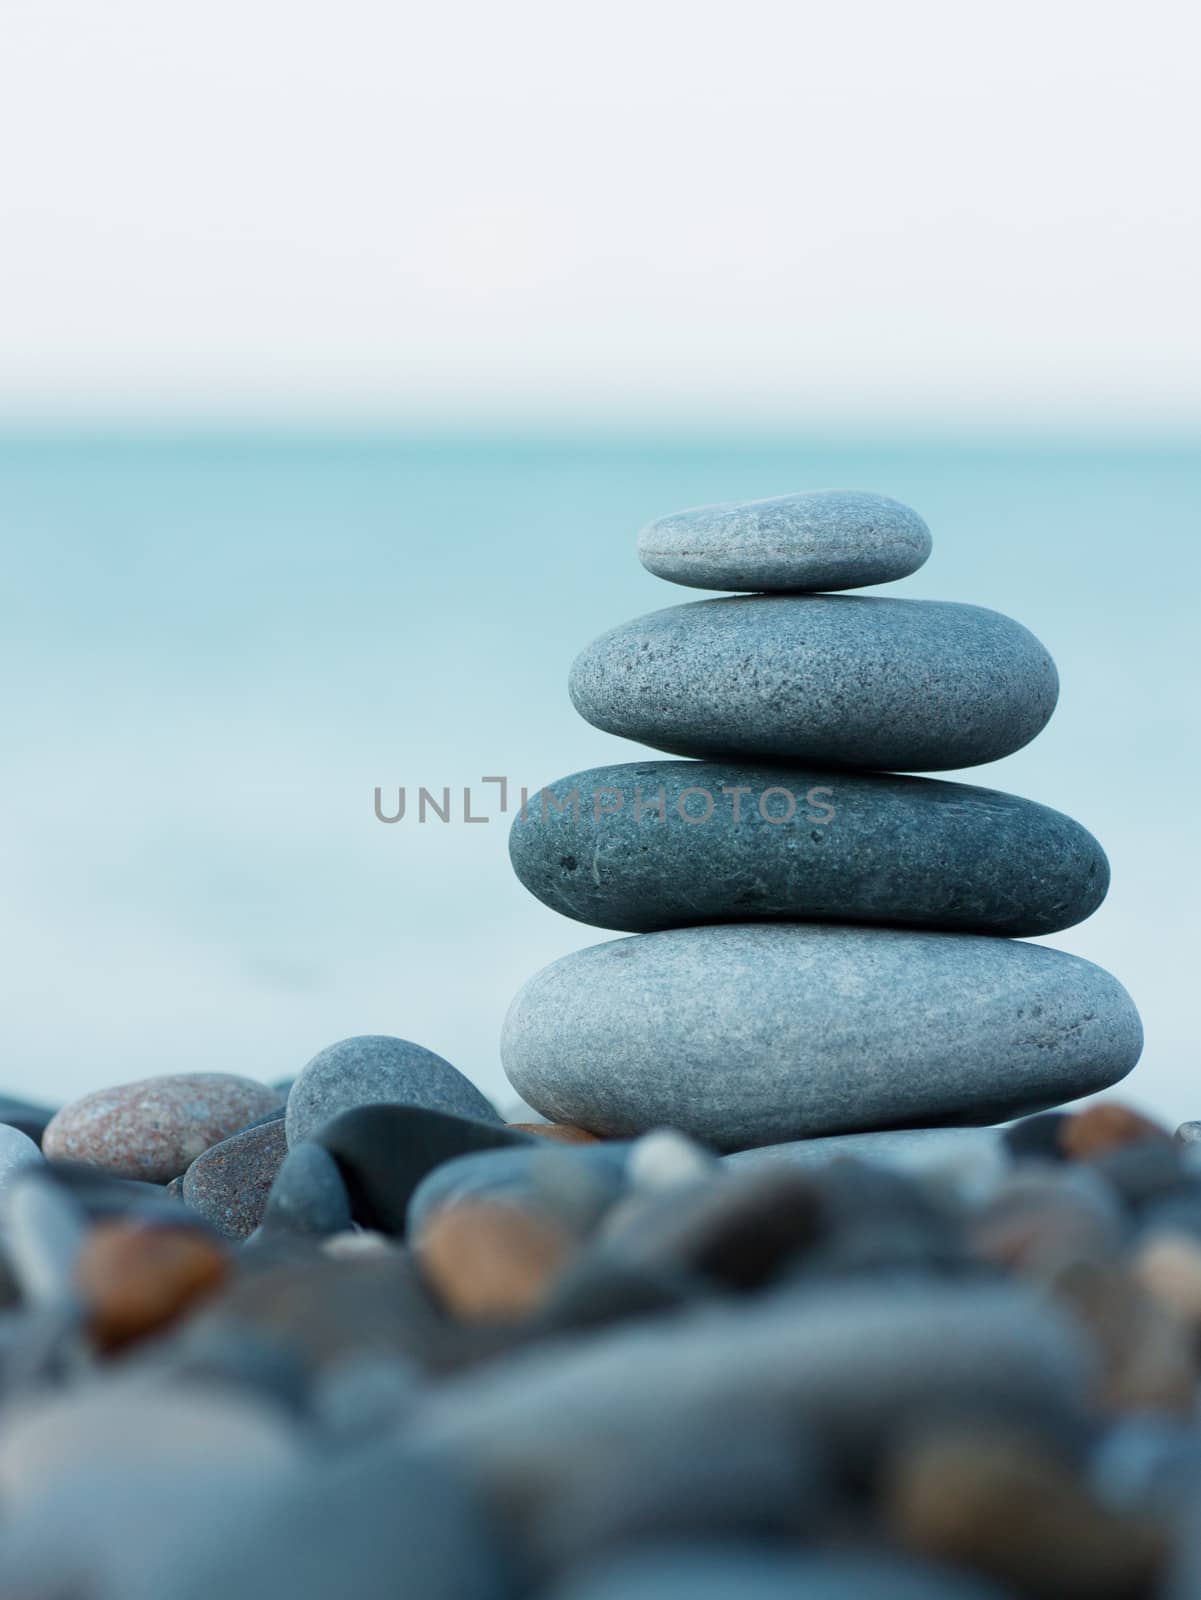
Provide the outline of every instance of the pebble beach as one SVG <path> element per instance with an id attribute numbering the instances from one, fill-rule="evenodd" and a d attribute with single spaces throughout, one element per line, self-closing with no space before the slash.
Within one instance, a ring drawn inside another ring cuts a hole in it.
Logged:
<path id="1" fill-rule="evenodd" d="M 915 509 L 859 490 L 809 492 L 672 513 L 645 527 L 636 554 L 659 580 L 712 593 L 618 624 L 582 649 L 568 675 L 571 700 L 586 723 L 646 748 L 547 782 L 513 820 L 508 849 L 517 880 L 542 904 L 605 936 L 532 974 L 510 1004 L 498 1046 L 513 1098 L 488 1097 L 457 1064 L 406 1036 L 366 1033 L 322 1045 L 286 1079 L 212 1070 L 102 1083 L 62 1105 L 0 1099 L 0 1597 L 26 1600 L 780 1600 L 1188 1600 L 1201 1595 L 1201 1121 L 1150 1116 L 1137 1105 L 1142 1019 L 1119 974 L 1030 938 L 1072 930 L 1102 905 L 1111 882 L 1103 840 L 1041 800 L 935 775 L 1002 759 L 1053 730 L 1060 679 L 1048 649 L 1019 621 L 979 603 L 893 597 L 886 586 L 922 568 L 936 543 Z"/>

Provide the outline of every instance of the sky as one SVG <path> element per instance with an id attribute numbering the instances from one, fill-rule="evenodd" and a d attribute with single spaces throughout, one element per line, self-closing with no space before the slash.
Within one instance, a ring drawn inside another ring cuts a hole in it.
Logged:
<path id="1" fill-rule="evenodd" d="M 851 0 L 836 6 L 805 0 L 613 0 L 601 9 L 548 0 L 418 6 L 389 0 L 214 0 L 182 8 L 150 0 L 7 0 L 0 23 L 0 416 L 451 421 L 705 422 L 1189 429 L 1199 420 L 1201 219 L 1195 161 L 1201 137 L 1201 13 L 1185 1 L 1021 0 L 993 9 L 950 0 Z"/>

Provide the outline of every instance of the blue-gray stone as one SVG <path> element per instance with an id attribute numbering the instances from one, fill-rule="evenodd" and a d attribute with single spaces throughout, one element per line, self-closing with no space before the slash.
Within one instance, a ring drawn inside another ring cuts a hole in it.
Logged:
<path id="1" fill-rule="evenodd" d="M 334 1596 L 354 1596 L 356 1600 L 507 1600 L 515 1590 L 507 1556 L 486 1516 L 455 1476 L 436 1462 L 412 1460 L 400 1445 L 378 1445 L 320 1464 L 265 1494 L 244 1496 L 241 1508 L 209 1530 L 207 1539 L 179 1555 L 167 1585 L 164 1571 L 155 1572 L 154 1581 L 132 1591 L 128 1600 L 155 1600 L 169 1590 L 174 1600 L 263 1600 L 264 1596 L 287 1596 L 289 1600 L 328 1600 Z"/>
<path id="2" fill-rule="evenodd" d="M 623 624 L 598 638 L 577 657 L 570 674 L 570 693 L 580 715 L 601 729 L 681 756 L 752 758 L 864 768 L 923 771 L 967 767 L 1001 758 L 1024 746 L 1044 728 L 1055 707 L 1059 683 L 1052 659 L 1038 640 L 1017 622 L 992 610 L 957 603 L 843 595 L 753 595 L 701 601 L 662 610 Z"/>
<path id="3" fill-rule="evenodd" d="M 628 1463 L 635 1474 L 643 1442 L 657 1433 L 669 1438 L 689 1416 L 723 1419 L 732 1436 L 775 1438 L 781 1429 L 811 1434 L 839 1471 L 878 1459 L 879 1451 L 936 1413 L 1028 1418 L 1039 1432 L 1059 1436 L 1082 1422 L 1095 1378 L 1094 1353 L 1086 1333 L 1042 1295 L 1019 1284 L 976 1280 L 944 1281 L 910 1277 L 846 1282 L 780 1290 L 733 1302 L 710 1302 L 682 1317 L 653 1319 L 512 1353 L 506 1360 L 430 1392 L 411 1418 L 409 1439 L 454 1461 L 488 1495 L 513 1503 L 513 1484 L 543 1485 L 527 1536 L 541 1543 L 558 1542 L 560 1515 L 594 1491 L 598 1463 Z"/>
<path id="4" fill-rule="evenodd" d="M 1088 962 L 1053 948 L 979 936 L 798 924 L 745 924 L 671 930 L 619 939 L 571 953 L 534 976 L 516 997 L 505 1020 L 500 1048 L 505 1069 L 517 1092 L 553 1119 L 619 1138 L 670 1125 L 726 1150 L 832 1133 L 947 1123 L 988 1123 L 1106 1088 L 1134 1067 L 1142 1046 L 1142 1028 L 1132 1000 L 1114 977 Z"/>
<path id="5" fill-rule="evenodd" d="M 869 492 L 828 490 L 792 494 L 755 501 L 701 506 L 661 517 L 644 528 L 638 538 L 638 556 L 647 570 L 669 581 L 701 589 L 745 591 L 806 591 L 839 590 L 895 581 L 922 567 L 931 552 L 931 535 L 924 521 L 909 508 L 886 496 Z"/>
<path id="6" fill-rule="evenodd" d="M 834 1160 L 849 1158 L 864 1162 L 918 1171 L 947 1162 L 967 1162 L 995 1163 L 1002 1158 L 1003 1146 L 1000 1129 L 974 1126 L 898 1129 L 823 1136 L 756 1147 L 732 1153 L 723 1159 L 736 1167 L 777 1165 L 819 1169 Z"/>
<path id="7" fill-rule="evenodd" d="M 623 1141 L 599 1142 L 593 1145 L 563 1146 L 541 1138 L 525 1146 L 460 1155 L 435 1167 L 415 1189 L 408 1205 L 407 1233 L 416 1238 L 431 1217 L 443 1207 L 474 1202 L 526 1203 L 559 1216 L 570 1227 L 583 1229 L 598 1218 L 625 1190 L 630 1144 Z"/>
<path id="8" fill-rule="evenodd" d="M 713 1540 L 624 1551 L 575 1572 L 546 1596 L 546 1600 L 1007 1600 L 1011 1592 L 975 1575 L 919 1562 L 905 1555 L 858 1551 L 810 1554 L 757 1545 Z"/>
<path id="9" fill-rule="evenodd" d="M 24 1131 L 7 1123 L 0 1123 L 0 1191 L 6 1188 L 15 1175 L 30 1167 L 42 1167 L 45 1161 L 36 1142 Z"/>
<path id="10" fill-rule="evenodd" d="M 1110 874 L 1104 851 L 1087 830 L 1057 810 L 999 791 L 933 779 L 821 770 L 653 759 L 589 769 L 553 783 L 532 797 L 512 826 L 508 845 L 515 872 L 527 889 L 554 910 L 590 925 L 638 933 L 709 922 L 774 919 L 910 926 L 1027 937 L 1061 930 L 1090 916 L 1105 897 Z"/>
<path id="11" fill-rule="evenodd" d="M 280 1232 L 321 1237 L 348 1230 L 352 1225 L 352 1211 L 345 1183 L 335 1158 L 315 1142 L 302 1141 L 290 1149 L 276 1175 L 261 1220 L 263 1233 Z"/>
<path id="12" fill-rule="evenodd" d="M 297 1076 L 288 1097 L 286 1115 L 287 1140 L 290 1146 L 314 1136 L 324 1124 L 343 1112 L 373 1103 L 413 1105 L 496 1122 L 500 1120 L 493 1106 L 457 1068 L 437 1054 L 413 1042 L 389 1036 L 353 1036 L 328 1047 L 310 1060 Z"/>

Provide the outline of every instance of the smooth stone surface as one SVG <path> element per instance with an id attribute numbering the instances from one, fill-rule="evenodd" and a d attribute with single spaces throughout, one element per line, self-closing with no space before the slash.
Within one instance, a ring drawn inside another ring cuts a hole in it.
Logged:
<path id="1" fill-rule="evenodd" d="M 802 1168 L 822 1168 L 834 1160 L 849 1158 L 859 1161 L 918 1171 L 945 1162 L 971 1161 L 994 1162 L 1001 1148 L 1001 1133 L 997 1128 L 972 1126 L 899 1129 L 826 1136 L 783 1142 L 742 1150 L 726 1156 L 724 1160 L 739 1169 L 763 1166 L 796 1166 Z"/>
<path id="2" fill-rule="evenodd" d="M 438 1210 L 467 1203 L 527 1203 L 587 1231 L 627 1188 L 627 1162 L 632 1146 L 626 1141 L 599 1142 L 588 1146 L 557 1146 L 534 1139 L 522 1147 L 467 1153 L 435 1165 L 413 1191 L 407 1213 L 407 1230 L 415 1238 Z"/>
<path id="3" fill-rule="evenodd" d="M 680 755 L 731 759 L 741 757 L 903 771 L 949 770 L 995 760 L 1022 748 L 1042 730 L 1054 710 L 1058 692 L 1057 670 L 1043 645 L 1022 625 L 992 610 L 957 603 L 856 596 L 759 595 L 702 601 L 662 610 L 623 624 L 589 644 L 571 667 L 570 696 L 582 717 L 605 731 Z"/>
<path id="4" fill-rule="evenodd" d="M 915 572 L 928 558 L 933 544 L 928 526 L 914 511 L 885 495 L 855 490 L 827 490 L 796 493 L 748 502 L 707 505 L 669 514 L 648 524 L 638 536 L 638 558 L 649 571 L 666 580 L 695 588 L 742 591 L 807 591 L 840 590 L 894 581 Z"/>
<path id="5" fill-rule="evenodd" d="M 623 1552 L 572 1574 L 549 1594 L 546 1600 L 1011 1600 L 1006 1591 L 976 1576 L 918 1562 L 906 1556 L 860 1552 L 806 1554 L 723 1541 L 701 1542 Z"/>
<path id="6" fill-rule="evenodd" d="M 670 1124 L 720 1148 L 735 1149 L 828 1133 L 945 1122 L 987 1123 L 1105 1088 L 1133 1068 L 1143 1044 L 1139 1016 L 1127 992 L 1102 968 L 1052 948 L 975 936 L 811 925 L 738 925 L 674 930 L 617 940 L 569 954 L 534 976 L 514 1000 L 505 1021 L 500 1050 L 514 1088 L 549 1116 L 619 1137 Z"/>
<path id="7" fill-rule="evenodd" d="M 327 1150 L 314 1142 L 301 1142 L 289 1150 L 276 1176 L 260 1222 L 265 1233 L 279 1232 L 320 1237 L 336 1234 L 350 1228 L 353 1222 L 349 1197 L 337 1163 Z"/>
<path id="8" fill-rule="evenodd" d="M 46 1158 L 76 1161 L 96 1166 L 114 1175 L 165 1183 L 181 1173 L 205 1150 L 278 1107 L 279 1097 L 273 1089 L 248 1078 L 222 1073 L 189 1073 L 147 1079 L 98 1091 L 68 1104 L 49 1122 L 42 1141 Z"/>
<path id="9" fill-rule="evenodd" d="M 74 1302 L 74 1270 L 88 1232 L 88 1216 L 76 1196 L 49 1176 L 41 1160 L 20 1173 L 3 1193 L 3 1239 L 7 1266 L 28 1305 L 59 1307 Z"/>
<path id="10" fill-rule="evenodd" d="M 409 1041 L 393 1037 L 368 1035 L 348 1038 L 322 1050 L 298 1073 L 287 1099 L 286 1126 L 289 1146 L 315 1136 L 323 1125 L 341 1113 L 360 1106 L 379 1104 L 413 1105 L 489 1121 L 501 1121 L 492 1105 L 458 1069 L 436 1053 Z"/>
<path id="11" fill-rule="evenodd" d="M 183 1202 L 206 1219 L 226 1238 L 246 1239 L 261 1222 L 273 1184 L 288 1150 L 283 1118 L 274 1118 L 233 1136 L 203 1153 L 187 1170 L 182 1185 Z"/>
<path id="12" fill-rule="evenodd" d="M 472 1152 L 543 1146 L 545 1141 L 514 1131 L 498 1120 L 485 1121 L 417 1105 L 369 1104 L 344 1112 L 319 1128 L 314 1140 L 335 1158 L 345 1184 L 355 1222 L 388 1234 L 404 1234 L 409 1200 L 426 1175 L 453 1158 Z"/>
<path id="13" fill-rule="evenodd" d="M 587 769 L 548 785 L 513 822 L 509 838 L 510 859 L 523 886 L 552 909 L 592 926 L 637 932 L 714 922 L 774 919 L 896 925 L 1018 936 L 1052 933 L 1085 919 L 1101 904 L 1109 884 L 1109 864 L 1099 844 L 1080 824 L 1050 807 L 994 790 L 932 779 L 724 763 L 649 760 Z"/>
<path id="14" fill-rule="evenodd" d="M 514 1592 L 505 1552 L 474 1499 L 453 1474 L 432 1461 L 411 1461 L 401 1447 L 379 1445 L 331 1465 L 322 1465 L 272 1494 L 248 1501 L 241 1512 L 178 1562 L 165 1589 L 162 1572 L 129 1600 L 159 1600 L 168 1591 L 174 1600 L 260 1600 L 275 1596 L 304 1600 L 505 1600 Z"/>
<path id="15" fill-rule="evenodd" d="M 13 1125 L 0 1122 L 0 1192 L 7 1186 L 14 1175 L 31 1166 L 42 1166 L 43 1156 L 37 1144 L 29 1135 Z"/>
<path id="16" fill-rule="evenodd" d="M 641 1442 L 696 1414 L 724 1420 L 732 1435 L 774 1437 L 781 1428 L 811 1432 L 837 1466 L 860 1466 L 905 1429 L 925 1422 L 937 1409 L 974 1416 L 1019 1416 L 1053 1435 L 1082 1417 L 1093 1377 L 1090 1347 L 1068 1316 L 1023 1287 L 984 1280 L 950 1283 L 899 1278 L 822 1285 L 705 1306 L 682 1317 L 657 1319 L 518 1353 L 490 1369 L 469 1373 L 432 1394 L 412 1422 L 412 1441 L 445 1451 L 492 1495 L 520 1482 L 547 1486 L 536 1514 L 551 1538 L 559 1506 L 587 1484 L 597 1459 L 629 1451 L 634 1471 Z"/>

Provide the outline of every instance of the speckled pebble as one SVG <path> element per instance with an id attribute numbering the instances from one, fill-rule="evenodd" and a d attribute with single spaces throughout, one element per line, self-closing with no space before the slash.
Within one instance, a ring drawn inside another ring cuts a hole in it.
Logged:
<path id="1" fill-rule="evenodd" d="M 730 759 L 745 758 L 910 772 L 963 768 L 998 759 L 1023 747 L 1043 729 L 1055 708 L 1058 690 L 1057 670 L 1043 645 L 1019 623 L 991 610 L 957 603 L 841 595 L 758 595 L 693 602 L 623 623 L 586 646 L 570 670 L 570 693 L 579 715 L 603 730 L 678 755 Z"/>
<path id="2" fill-rule="evenodd" d="M 508 851 L 519 881 L 550 908 L 592 926 L 639 932 L 705 923 L 772 919 L 905 926 L 1030 937 L 1061 930 L 1093 914 L 1109 885 L 1109 865 L 1099 844 L 1078 822 L 1046 806 L 995 790 L 925 778 L 726 763 L 647 760 L 588 769 L 556 781 L 533 796 L 511 826 Z"/>
<path id="3" fill-rule="evenodd" d="M 347 1038 L 324 1049 L 311 1059 L 297 1076 L 288 1095 L 286 1121 L 288 1144 L 293 1145 L 314 1137 L 326 1123 L 342 1113 L 365 1105 L 386 1104 L 411 1105 L 499 1123 L 495 1108 L 465 1075 L 438 1054 L 410 1041 L 389 1036 L 368 1035 Z"/>
<path id="4" fill-rule="evenodd" d="M 1140 1019 L 1127 992 L 1103 969 L 1054 948 L 977 936 L 796 924 L 749 924 L 680 929 L 617 940 L 571 953 L 535 975 L 513 1001 L 502 1033 L 501 1058 L 514 1089 L 547 1115 L 617 1137 L 668 1125 L 725 1150 L 825 1134 L 941 1122 L 987 1123 L 1104 1088 L 1133 1068 L 1143 1044 Z"/>
<path id="5" fill-rule="evenodd" d="M 638 558 L 649 571 L 669 581 L 701 589 L 744 591 L 807 591 L 840 590 L 894 581 L 915 572 L 928 558 L 932 545 L 930 532 L 923 520 L 907 507 L 884 495 L 854 490 L 829 490 L 795 493 L 747 502 L 701 506 L 659 517 L 638 535 Z"/>
<path id="6" fill-rule="evenodd" d="M 190 1073 L 146 1079 L 93 1092 L 59 1110 L 44 1132 L 43 1149 L 47 1158 L 84 1162 L 115 1175 L 164 1183 L 182 1173 L 204 1151 L 276 1108 L 280 1100 L 275 1090 L 248 1078 L 222 1073 Z"/>
<path id="7" fill-rule="evenodd" d="M 210 1148 L 193 1162 L 183 1178 L 182 1193 L 183 1201 L 229 1239 L 245 1239 L 260 1224 L 271 1189 L 288 1149 L 282 1116 L 247 1129 Z"/>

